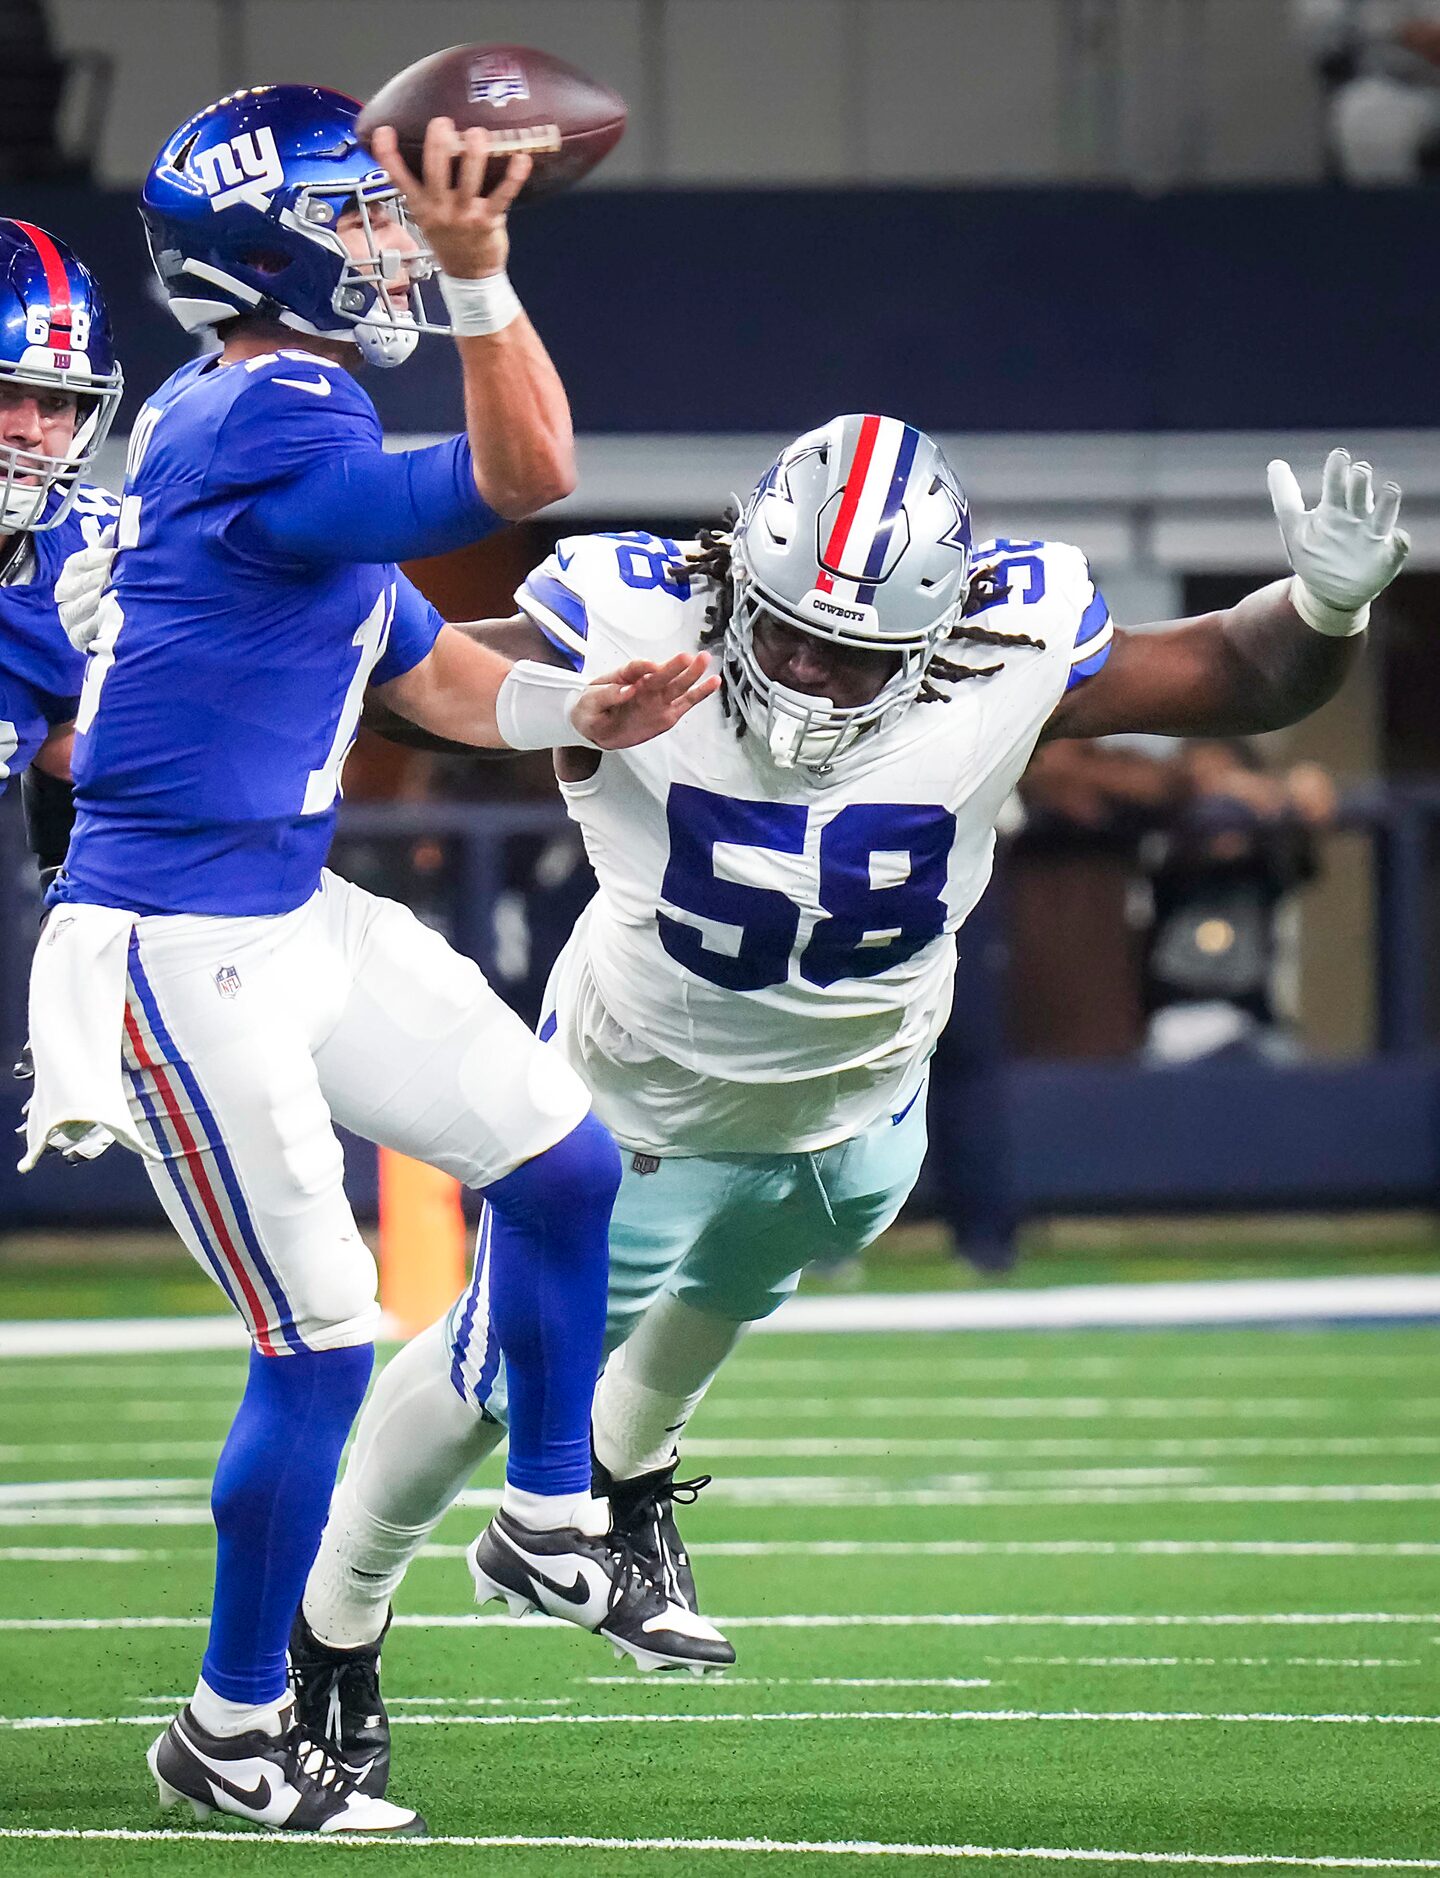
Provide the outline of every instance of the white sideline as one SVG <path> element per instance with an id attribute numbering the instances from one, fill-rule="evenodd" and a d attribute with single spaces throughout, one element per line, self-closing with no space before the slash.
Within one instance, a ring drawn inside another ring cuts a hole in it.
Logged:
<path id="1" fill-rule="evenodd" d="M 1192 1326 L 1440 1319 L 1440 1274 L 1383 1274 L 1347 1277 L 1063 1286 L 994 1292 L 864 1293 L 795 1299 L 755 1328 L 763 1333 L 874 1332 L 1103 1327 Z M 88 1355 L 243 1349 L 247 1341 L 237 1319 L 226 1317 L 0 1322 L 0 1357 Z"/>
<path id="2" fill-rule="evenodd" d="M 363 1850 L 386 1853 L 423 1852 L 430 1848 L 701 1852 L 959 1859 L 1317 1870 L 1394 1871 L 1440 1871 L 1440 1859 L 1392 1858 L 1361 1856 L 1250 1854 L 931 1844 L 873 1841 L 791 1841 L 760 1838 L 603 1837 L 586 1835 L 436 1835 L 428 1838 L 369 1840 L 357 1835 L 329 1838 L 318 1835 L 269 1834 L 258 1840 L 253 1833 L 233 1834 L 194 1830 L 0 1827 L 0 1839 L 136 1843 L 263 1844 L 265 1848 Z"/>

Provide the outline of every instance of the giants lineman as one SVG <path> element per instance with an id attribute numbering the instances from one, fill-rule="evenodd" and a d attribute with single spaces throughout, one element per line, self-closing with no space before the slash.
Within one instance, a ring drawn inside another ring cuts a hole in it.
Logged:
<path id="1" fill-rule="evenodd" d="M 72 818 L 69 779 L 70 726 L 79 700 L 84 661 L 68 640 L 56 612 L 56 582 L 66 558 L 95 544 L 118 508 L 109 492 L 81 481 L 105 441 L 124 386 L 98 284 L 69 247 L 33 224 L 0 218 L 0 791 L 20 776 L 29 839 L 47 887 L 64 858 Z"/>
<path id="2" fill-rule="evenodd" d="M 394 564 L 468 542 L 564 493 L 573 479 L 568 403 L 552 365 L 505 278 L 506 213 L 529 168 L 526 157 L 484 198 L 485 135 L 433 122 L 418 182 L 381 133 L 381 171 L 355 142 L 353 101 L 314 87 L 277 85 L 226 98 L 176 131 L 149 172 L 142 203 L 156 269 L 177 320 L 218 333 L 221 352 L 183 367 L 148 401 L 133 430 L 113 587 L 86 674 L 76 742 L 77 824 L 32 978 L 31 1025 L 37 1072 L 28 1153 L 94 1123 L 143 1154 L 168 1217 L 250 1326 L 250 1379 L 214 1478 L 217 1571 L 209 1640 L 195 1696 L 148 1754 L 162 1797 L 292 1830 L 414 1833 L 419 1818 L 366 1792 L 385 1768 L 341 1759 L 297 1722 L 286 1694 L 286 1640 L 320 1535 L 344 1438 L 367 1385 L 376 1321 L 375 1270 L 346 1203 L 334 1122 L 441 1167 L 488 1194 L 486 1331 L 509 1362 L 511 1443 L 502 1542 L 520 1570 L 560 1570 L 584 1591 L 570 1614 L 618 1644 L 689 1664 L 725 1646 L 608 1532 L 608 1508 L 590 1497 L 589 1406 L 603 1332 L 607 1228 L 619 1159 L 578 1075 L 515 1019 L 478 972 L 406 912 L 323 872 L 340 777 L 367 686 L 438 736 L 501 747 L 619 747 L 663 731 L 713 687 L 703 654 L 631 663 L 601 680 L 507 661 L 443 624 Z M 464 376 L 467 433 L 429 450 L 385 455 L 373 407 L 347 367 L 401 363 L 423 330 L 454 331 Z M 422 285 L 437 262 L 449 323 L 433 319 Z"/>

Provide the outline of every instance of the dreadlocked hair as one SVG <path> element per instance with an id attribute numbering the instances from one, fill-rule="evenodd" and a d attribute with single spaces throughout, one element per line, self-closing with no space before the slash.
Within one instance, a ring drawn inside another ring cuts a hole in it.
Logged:
<path id="1" fill-rule="evenodd" d="M 1005 600 L 1009 592 L 1008 584 L 998 578 L 993 568 L 985 567 L 976 572 L 969 587 L 961 617 L 947 638 L 946 645 L 976 645 L 1044 650 L 1045 642 L 1023 633 L 1005 633 L 973 623 L 974 616 Z M 928 668 L 926 679 L 917 696 L 918 703 L 943 701 L 946 695 L 933 681 L 951 685 L 995 675 L 1005 668 L 1003 659 L 984 667 L 959 664 L 936 653 Z"/>
<path id="2" fill-rule="evenodd" d="M 670 564 L 680 578 L 708 584 L 714 591 L 705 613 L 705 627 L 699 642 L 703 649 L 711 649 L 722 640 L 730 620 L 733 604 L 733 591 L 730 581 L 733 530 L 738 520 L 738 510 L 732 505 L 726 508 L 717 527 L 702 527 L 698 532 L 695 547 Z"/>
<path id="3" fill-rule="evenodd" d="M 739 513 L 732 504 L 724 511 L 718 527 L 701 527 L 695 547 L 670 564 L 680 577 L 708 584 L 712 589 L 699 642 L 702 649 L 711 650 L 723 642 L 733 609 L 733 588 L 730 580 L 733 532 Z M 971 582 L 960 619 L 947 637 L 946 644 L 1045 650 L 1045 641 L 1023 633 L 1005 633 L 973 623 L 974 616 L 1005 600 L 1010 589 L 989 566 L 978 570 Z M 933 681 L 949 685 L 996 675 L 1004 668 L 1004 660 L 982 667 L 959 664 L 936 653 L 916 700 L 922 703 L 943 701 L 946 695 Z M 722 704 L 727 716 L 731 710 L 728 693 L 722 693 Z"/>

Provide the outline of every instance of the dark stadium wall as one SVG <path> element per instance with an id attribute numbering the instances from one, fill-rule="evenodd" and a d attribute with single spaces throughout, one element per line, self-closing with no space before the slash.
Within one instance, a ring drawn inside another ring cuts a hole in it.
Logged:
<path id="1" fill-rule="evenodd" d="M 1440 192 L 1289 189 L 1186 191 L 1153 197 L 1117 190 L 990 189 L 974 190 L 594 191 L 552 200 L 518 218 L 514 278 L 568 379 L 579 429 L 594 432 L 796 431 L 842 408 L 891 409 L 938 431 L 1188 431 L 1360 427 L 1440 428 L 1440 330 L 1423 255 L 1440 250 Z M 35 186 L 15 189 L 5 207 L 57 230 L 94 264 L 113 303 L 131 391 L 129 407 L 186 356 L 187 344 L 156 302 L 132 195 Z M 426 346 L 407 370 L 367 380 L 390 427 L 413 432 L 450 428 L 457 408 L 454 363 L 444 347 Z"/>

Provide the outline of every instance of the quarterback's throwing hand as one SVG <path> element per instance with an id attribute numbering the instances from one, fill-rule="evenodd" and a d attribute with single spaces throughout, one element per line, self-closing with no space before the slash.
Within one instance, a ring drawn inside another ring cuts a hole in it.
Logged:
<path id="1" fill-rule="evenodd" d="M 642 744 L 672 728 L 689 710 L 719 689 L 719 675 L 711 672 L 707 653 L 680 654 L 658 667 L 645 660 L 634 661 L 588 685 L 573 707 L 570 719 L 576 730 L 600 749 L 622 749 Z"/>
<path id="2" fill-rule="evenodd" d="M 1309 625 L 1323 633 L 1344 637 L 1365 628 L 1371 603 L 1397 575 L 1410 549 L 1409 536 L 1397 525 L 1402 493 L 1397 482 L 1386 482 L 1376 496 L 1369 463 L 1352 461 L 1346 449 L 1332 450 L 1324 465 L 1320 498 L 1316 508 L 1308 510 L 1290 464 L 1277 458 L 1268 465 L 1269 492 L 1295 578 L 1291 602 Z"/>
<path id="3" fill-rule="evenodd" d="M 479 127 L 460 132 L 450 118 L 435 118 L 428 125 L 424 143 L 420 178 L 416 178 L 401 155 L 395 130 L 386 126 L 375 131 L 372 154 L 400 192 L 444 273 L 455 278 L 480 278 L 503 272 L 508 258 L 507 213 L 531 172 L 532 160 L 528 154 L 512 154 L 500 183 L 487 195 L 481 194 L 490 153 L 490 135 Z"/>

